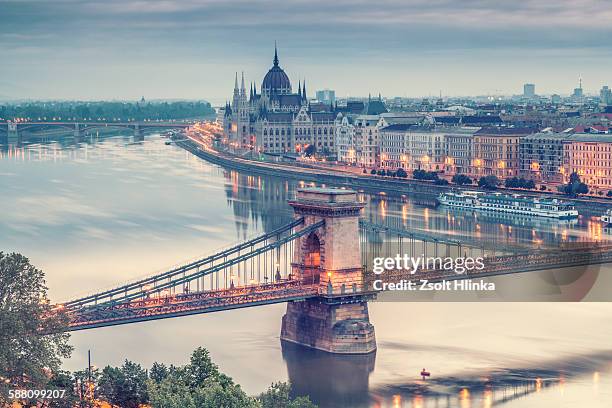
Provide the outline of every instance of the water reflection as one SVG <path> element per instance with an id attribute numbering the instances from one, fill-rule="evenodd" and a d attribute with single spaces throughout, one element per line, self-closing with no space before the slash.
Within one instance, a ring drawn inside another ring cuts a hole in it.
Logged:
<path id="1" fill-rule="evenodd" d="M 501 405 L 515 407 L 597 406 L 597 400 L 612 401 L 611 357 L 607 354 L 587 354 L 591 351 L 610 348 L 612 307 L 606 304 L 464 304 L 376 302 L 370 309 L 372 322 L 376 325 L 379 348 L 376 355 L 340 357 L 280 344 L 278 337 L 284 305 L 188 317 L 75 333 L 71 339 L 76 348 L 74 356 L 65 366 L 69 369 L 82 369 L 88 349 L 93 349 L 96 365 L 119 364 L 127 357 L 149 367 L 154 360 L 179 364 L 195 347 L 206 346 L 222 369 L 254 395 L 274 381 L 291 379 L 299 393 L 308 393 L 324 406 L 481 407 Z M 0 249 L 24 252 L 46 272 L 53 299 L 61 299 L 126 281 L 265 231 L 271 231 L 293 218 L 286 201 L 303 182 L 248 175 L 213 166 L 174 146 L 164 146 L 163 139 L 150 138 L 134 146 L 131 134 L 112 138 L 33 144 L 0 149 L 0 232 Z M 486 241 L 555 246 L 565 242 L 591 242 L 605 238 L 598 221 L 584 216 L 574 223 L 561 223 L 512 217 L 500 217 L 419 206 L 412 197 L 363 193 L 365 219 L 419 231 L 444 233 L 458 238 L 475 235 Z M 501 287 L 528 292 L 540 281 L 561 294 L 571 285 L 588 288 L 605 275 L 590 271 L 537 274 L 529 278 L 511 279 Z M 557 364 L 550 362 L 567 353 L 587 353 L 583 357 Z M 432 379 L 423 383 L 417 376 L 423 365 L 432 371 Z M 370 245 L 380 244 L 382 236 L 371 236 Z"/>
<path id="2" fill-rule="evenodd" d="M 376 352 L 365 355 L 335 355 L 316 350 L 310 349 L 288 342 L 281 342 L 282 350 L 282 355 L 287 367 L 289 381 L 293 384 L 295 395 L 309 395 L 316 403 L 326 407 L 366 407 L 370 405 L 369 388 L 369 377 L 375 368 Z"/>

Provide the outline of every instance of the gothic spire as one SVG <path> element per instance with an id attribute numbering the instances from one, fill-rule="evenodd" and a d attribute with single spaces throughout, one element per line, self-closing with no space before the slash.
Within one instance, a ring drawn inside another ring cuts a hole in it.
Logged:
<path id="1" fill-rule="evenodd" d="M 305 100 L 307 99 L 306 88 L 306 80 L 303 81 L 302 91 L 303 95 L 302 94 L 302 99 Z"/>
<path id="2" fill-rule="evenodd" d="M 298 84 L 298 96 L 299 94 L 301 98 L 301 82 L 299 79 Z"/>
<path id="3" fill-rule="evenodd" d="M 244 78 L 244 72 L 242 72 L 241 87 L 241 94 L 243 94 L 243 96 L 246 92 Z"/>
<path id="4" fill-rule="evenodd" d="M 238 80 L 237 71 L 235 74 L 235 84 L 234 91 L 237 92 L 238 90 Z"/>
<path id="5" fill-rule="evenodd" d="M 277 53 L 277 45 L 275 40 L 275 49 L 274 58 L 273 62 L 274 66 L 278 66 L 279 65 L 279 61 Z"/>

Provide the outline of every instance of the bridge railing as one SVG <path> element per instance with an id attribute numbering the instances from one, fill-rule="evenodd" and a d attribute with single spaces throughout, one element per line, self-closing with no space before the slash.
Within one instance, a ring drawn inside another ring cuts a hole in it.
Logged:
<path id="1" fill-rule="evenodd" d="M 257 244 L 250 242 L 242 244 L 241 248 L 248 247 L 248 252 L 233 251 L 233 256 L 215 254 L 216 259 L 223 259 L 219 263 L 207 265 L 202 269 L 190 267 L 190 273 L 181 270 L 177 273 L 163 276 L 155 280 L 155 286 L 150 286 L 139 284 L 132 284 L 117 288 L 111 294 L 95 295 L 91 296 L 87 299 L 65 305 L 67 309 L 95 308 L 127 302 L 152 296 L 162 296 L 191 292 L 191 285 L 195 285 L 198 292 L 208 290 L 217 290 L 222 287 L 229 288 L 235 287 L 241 278 L 245 284 L 248 276 L 252 277 L 250 282 L 261 282 L 261 271 L 265 282 L 277 282 L 287 278 L 291 270 L 290 264 L 292 256 L 292 244 L 294 240 L 321 227 L 324 221 L 310 225 L 296 231 L 291 231 L 304 220 L 297 220 L 278 230 L 284 231 L 289 235 L 273 234 L 267 234 L 257 239 Z M 206 275 L 210 277 L 210 284 L 206 285 L 203 279 Z M 257 271 L 257 280 L 254 279 Z"/>
<path id="2" fill-rule="evenodd" d="M 301 218 L 294 221 L 268 233 L 253 238 L 245 242 L 234 245 L 206 257 L 197 259 L 188 263 L 174 267 L 167 271 L 153 275 L 107 290 L 96 293 L 74 300 L 63 303 L 65 308 L 79 307 L 93 302 L 94 304 L 105 300 L 112 300 L 113 297 L 124 294 L 133 290 L 143 290 L 148 285 L 152 285 L 155 289 L 160 281 L 168 280 L 192 270 L 205 266 L 212 266 L 213 263 L 227 258 L 246 250 L 252 249 L 257 245 L 279 237 L 303 223 L 305 219 Z"/>

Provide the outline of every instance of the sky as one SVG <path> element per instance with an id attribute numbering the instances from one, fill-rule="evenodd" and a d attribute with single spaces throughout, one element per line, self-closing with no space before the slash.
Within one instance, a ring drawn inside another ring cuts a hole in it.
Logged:
<path id="1" fill-rule="evenodd" d="M 298 80 L 306 78 L 309 94 L 324 88 L 335 89 L 338 97 L 377 95 L 414 97 L 519 94 L 525 81 L 535 83 L 538 94 L 569 94 L 582 76 L 585 92 L 595 94 L 604 85 L 612 85 L 612 0 L 531 0 L 513 1 L 465 0 L 171 0 L 0 0 L 0 99 L 69 99 L 90 100 L 113 99 L 165 99 L 170 98 L 205 99 L 219 105 L 231 97 L 235 71 L 244 72 L 247 83 L 252 80 L 259 86 L 272 61 L 275 40 L 278 44 L 280 62 L 296 89 Z"/>

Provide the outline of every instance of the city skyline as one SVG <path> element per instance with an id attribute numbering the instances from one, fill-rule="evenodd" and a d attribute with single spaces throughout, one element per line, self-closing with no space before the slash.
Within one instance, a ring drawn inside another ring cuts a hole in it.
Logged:
<path id="1" fill-rule="evenodd" d="M 494 5 L 477 0 L 457 4 L 444 0 L 432 3 L 415 0 L 406 2 L 384 1 L 374 11 L 363 1 L 281 3 L 274 0 L 254 4 L 238 1 L 131 1 L 63 0 L 50 4 L 36 0 L 24 1 L 0 0 L 0 43 L 4 58 L 0 78 L 0 99 L 138 99 L 143 95 L 148 99 L 180 98 L 209 100 L 216 105 L 227 100 L 227 90 L 233 83 L 235 71 L 244 71 L 247 81 L 259 84 L 271 62 L 270 56 L 276 39 L 285 70 L 294 80 L 306 79 L 312 96 L 317 89 L 334 89 L 338 98 L 366 96 L 370 93 L 406 97 L 445 96 L 520 95 L 524 83 L 535 83 L 538 94 L 570 95 L 582 76 L 585 94 L 597 94 L 601 86 L 610 84 L 611 48 L 608 42 L 612 29 L 605 25 L 612 17 L 612 6 L 593 0 L 552 2 L 547 0 L 533 0 L 517 4 Z"/>

